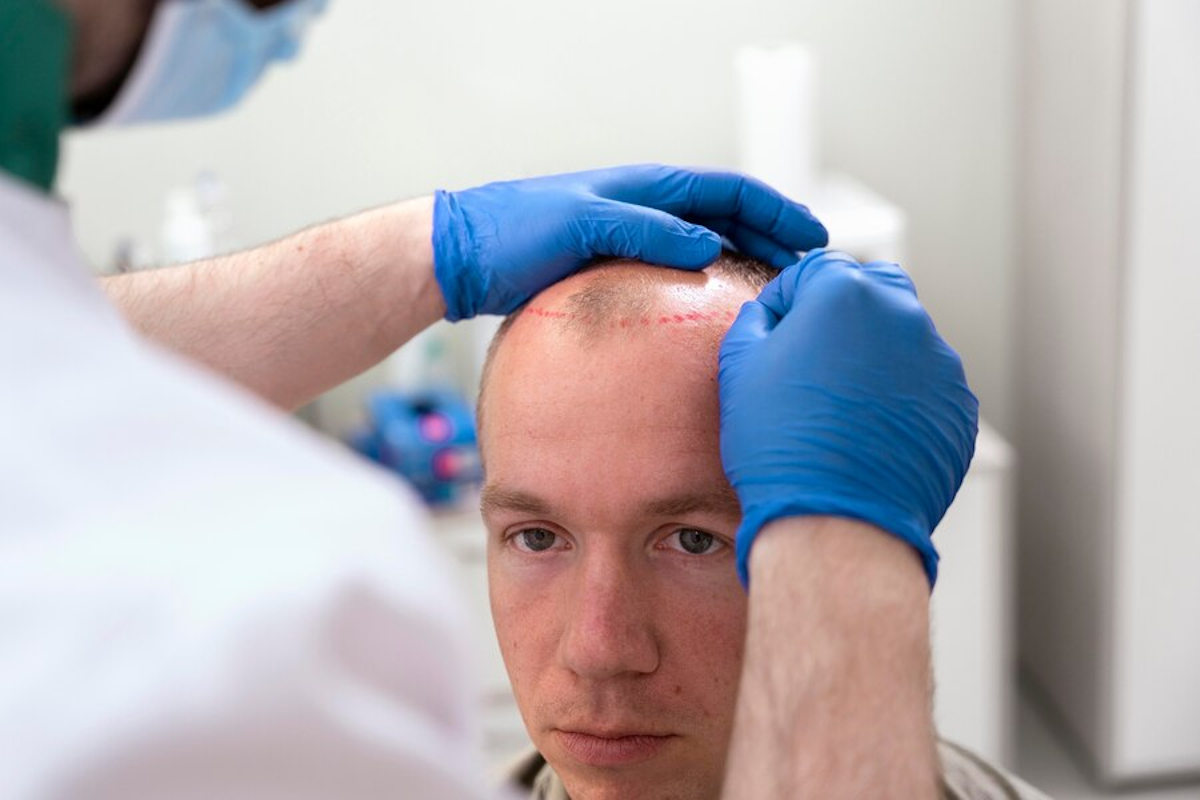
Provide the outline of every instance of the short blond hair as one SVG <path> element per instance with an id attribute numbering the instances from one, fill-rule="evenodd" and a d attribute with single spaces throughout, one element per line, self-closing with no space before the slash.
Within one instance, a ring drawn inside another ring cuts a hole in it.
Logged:
<path id="1" fill-rule="evenodd" d="M 636 276 L 598 273 L 593 280 L 589 280 L 566 298 L 566 311 L 556 315 L 572 329 L 586 337 L 607 329 L 622 318 L 643 316 L 652 310 L 653 298 L 650 279 L 639 280 Z M 742 284 L 758 292 L 778 274 L 779 270 L 761 261 L 728 249 L 703 271 L 719 277 Z M 489 345 L 481 373 L 477 409 L 477 431 L 482 430 L 482 411 L 484 395 L 496 354 L 515 322 L 530 309 L 528 302 L 508 315 L 498 328 Z M 584 273 L 601 267 L 625 263 L 640 264 L 624 259 L 602 259 L 589 266 Z"/>

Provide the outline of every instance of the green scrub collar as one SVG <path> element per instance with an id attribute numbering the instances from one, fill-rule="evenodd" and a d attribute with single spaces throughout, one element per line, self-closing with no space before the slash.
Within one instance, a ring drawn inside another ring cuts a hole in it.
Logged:
<path id="1" fill-rule="evenodd" d="M 72 26 L 66 14 L 50 0 L 0 0 L 0 171 L 24 180 L 48 192 L 53 185 L 59 154 L 59 134 L 68 122 L 69 108 L 68 78 L 73 34 Z"/>

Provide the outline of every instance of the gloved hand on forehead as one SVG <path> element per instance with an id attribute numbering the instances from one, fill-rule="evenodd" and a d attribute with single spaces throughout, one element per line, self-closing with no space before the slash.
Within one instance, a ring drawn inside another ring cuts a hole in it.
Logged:
<path id="1" fill-rule="evenodd" d="M 453 321 L 481 314 L 508 314 L 537 292 L 580 269 L 598 256 L 625 257 L 676 268 L 699 269 L 712 262 L 721 252 L 721 234 L 743 252 L 780 267 L 796 262 L 797 252 L 825 245 L 828 233 L 805 206 L 795 203 L 758 181 L 736 173 L 698 171 L 658 165 L 638 165 L 491 184 L 459 192 L 439 191 L 435 197 L 433 239 L 435 274 L 447 305 L 446 318 Z"/>
<path id="2" fill-rule="evenodd" d="M 936 580 L 938 556 L 930 536 L 959 489 L 973 455 L 978 423 L 978 401 L 969 389 L 959 355 L 942 339 L 920 302 L 910 279 L 897 265 L 878 261 L 862 265 L 843 253 L 815 249 L 771 282 L 755 301 L 746 303 L 721 345 L 719 377 L 722 461 L 726 472 L 742 503 L 744 520 L 737 534 L 738 569 L 748 586 L 747 560 L 755 537 L 768 522 L 783 517 L 814 515 L 846 517 L 866 521 L 914 546 L 922 559 L 931 587 Z"/>

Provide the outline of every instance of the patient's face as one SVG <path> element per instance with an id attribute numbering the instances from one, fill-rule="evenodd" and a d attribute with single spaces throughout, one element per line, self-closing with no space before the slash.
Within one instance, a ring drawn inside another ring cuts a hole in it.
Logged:
<path id="1" fill-rule="evenodd" d="M 499 642 L 520 709 L 533 742 L 564 781 L 572 798 L 708 798 L 719 793 L 740 671 L 746 600 L 735 573 L 733 542 L 740 515 L 719 458 L 717 356 L 720 339 L 740 304 L 755 292 L 702 274 L 671 273 L 671 280 L 656 289 L 653 313 L 612 321 L 611 330 L 585 344 L 567 330 L 562 301 L 585 275 L 545 292 L 513 326 L 495 358 L 483 406 L 482 442 L 486 464 L 485 513 L 491 600 Z"/>

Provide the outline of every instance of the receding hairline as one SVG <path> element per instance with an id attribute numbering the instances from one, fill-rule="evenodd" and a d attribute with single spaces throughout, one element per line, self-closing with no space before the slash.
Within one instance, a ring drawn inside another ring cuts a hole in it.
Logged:
<path id="1" fill-rule="evenodd" d="M 619 319 L 635 317 L 649 312 L 657 304 L 652 288 L 669 284 L 672 276 L 691 275 L 629 259 L 606 258 L 595 262 L 568 280 L 585 280 L 582 284 L 567 297 L 562 310 L 547 310 L 528 302 L 509 314 L 496 331 L 489 346 L 485 361 L 485 374 L 499 346 L 517 320 L 528 312 L 567 322 L 573 329 L 586 333 L 593 333 Z M 740 284 L 757 292 L 779 273 L 777 269 L 761 261 L 730 250 L 724 250 L 713 263 L 703 269 L 704 273 Z M 639 267 L 637 271 L 615 271 L 610 268 L 620 266 Z"/>
<path id="2" fill-rule="evenodd" d="M 628 259 L 607 258 L 597 261 L 571 278 L 586 280 L 565 299 L 566 310 L 547 311 L 533 304 L 536 298 L 510 313 L 499 326 L 488 347 L 482 369 L 477 404 L 477 433 L 482 431 L 484 394 L 498 350 L 516 321 L 527 313 L 537 313 L 563 322 L 582 337 L 594 339 L 597 334 L 623 319 L 644 317 L 657 302 L 651 287 L 668 285 L 674 275 L 688 274 Z M 778 274 L 779 270 L 761 261 L 731 250 L 724 250 L 713 263 L 704 268 L 703 272 L 757 292 Z M 638 272 L 605 270 L 615 266 L 643 267 Z"/>

